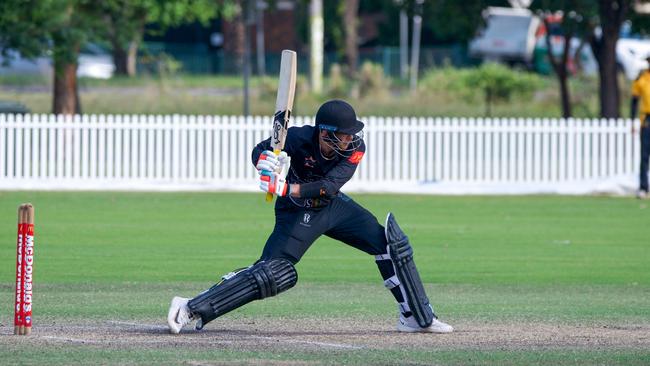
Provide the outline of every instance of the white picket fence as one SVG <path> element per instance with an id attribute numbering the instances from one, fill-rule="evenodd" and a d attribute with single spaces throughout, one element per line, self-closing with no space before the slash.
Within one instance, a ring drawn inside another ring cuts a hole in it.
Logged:
<path id="1" fill-rule="evenodd" d="M 367 117 L 365 135 L 367 153 L 346 190 L 436 193 L 533 193 L 538 192 L 583 193 L 609 189 L 606 184 L 631 189 L 639 161 L 638 136 L 630 134 L 630 120 L 418 118 Z M 211 190 L 255 190 L 257 176 L 250 157 L 252 147 L 270 134 L 271 117 L 211 116 L 189 116 L 89 115 L 69 117 L 49 115 L 0 115 L 0 189 Z M 292 123 L 296 125 L 311 123 L 312 117 L 296 117 Z"/>

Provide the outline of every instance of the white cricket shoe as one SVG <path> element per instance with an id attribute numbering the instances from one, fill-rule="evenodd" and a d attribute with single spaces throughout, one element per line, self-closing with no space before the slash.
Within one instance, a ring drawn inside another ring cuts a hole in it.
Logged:
<path id="1" fill-rule="evenodd" d="M 639 190 L 638 192 L 637 190 L 636 198 L 642 200 L 646 199 L 648 198 L 648 194 L 647 192 L 643 190 Z"/>
<path id="2" fill-rule="evenodd" d="M 189 299 L 176 296 L 172 299 L 168 314 L 168 318 L 167 319 L 169 327 L 170 333 L 175 334 L 179 334 L 182 328 L 193 320 L 193 316 L 188 307 L 188 303 Z"/>
<path id="3" fill-rule="evenodd" d="M 423 328 L 419 326 L 413 315 L 405 318 L 401 313 L 399 319 L 397 326 L 397 330 L 401 332 L 406 332 L 413 333 L 417 332 L 428 333 L 449 333 L 453 332 L 453 327 L 439 320 L 434 318 L 432 323 L 429 327 Z"/>

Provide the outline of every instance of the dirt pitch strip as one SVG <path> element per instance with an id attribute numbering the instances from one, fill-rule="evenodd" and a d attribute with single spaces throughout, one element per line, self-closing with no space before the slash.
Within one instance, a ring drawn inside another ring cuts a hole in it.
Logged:
<path id="1" fill-rule="evenodd" d="M 587 326 L 535 323 L 481 324 L 470 322 L 455 322 L 456 331 L 448 335 L 399 333 L 386 321 L 380 323 L 347 319 L 337 320 L 328 319 L 322 320 L 248 319 L 228 324 L 214 322 L 201 331 L 188 330 L 179 335 L 171 335 L 164 324 L 145 323 L 122 321 L 110 321 L 68 325 L 40 322 L 29 338 L 12 336 L 13 329 L 4 324 L 0 328 L 0 347 L 20 344 L 56 346 L 73 344 L 110 349 L 148 349 L 152 350 L 177 346 L 186 347 L 239 350 L 258 350 L 271 349 L 291 352 L 336 350 L 340 352 L 362 350 L 413 349 L 418 350 L 443 349 L 502 350 L 586 349 L 595 350 L 650 350 L 650 324 L 615 327 L 609 325 Z"/>

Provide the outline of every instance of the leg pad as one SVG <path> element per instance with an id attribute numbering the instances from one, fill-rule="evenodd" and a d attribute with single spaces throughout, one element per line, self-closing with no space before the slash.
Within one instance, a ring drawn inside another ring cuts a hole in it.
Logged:
<path id="1" fill-rule="evenodd" d="M 387 250 L 393 264 L 404 297 L 415 319 L 421 327 L 425 328 L 431 325 L 435 315 L 428 299 L 413 258 L 413 250 L 406 235 L 402 231 L 399 227 L 393 215 L 389 214 L 386 221 L 386 228 Z"/>
<path id="2" fill-rule="evenodd" d="M 188 306 L 193 314 L 200 316 L 203 325 L 214 319 L 250 302 L 256 300 L 274 296 L 291 288 L 297 283 L 297 273 L 292 263 L 285 259 L 272 259 L 267 261 L 261 261 L 246 269 L 238 272 L 210 288 L 189 301 Z"/>

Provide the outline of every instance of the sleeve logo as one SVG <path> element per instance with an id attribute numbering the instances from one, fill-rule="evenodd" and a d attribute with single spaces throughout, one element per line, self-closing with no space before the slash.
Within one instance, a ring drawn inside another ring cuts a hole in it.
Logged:
<path id="1" fill-rule="evenodd" d="M 364 152 L 359 151 L 355 151 L 348 159 L 349 162 L 353 164 L 360 164 L 358 163 L 362 160 L 364 153 Z"/>

